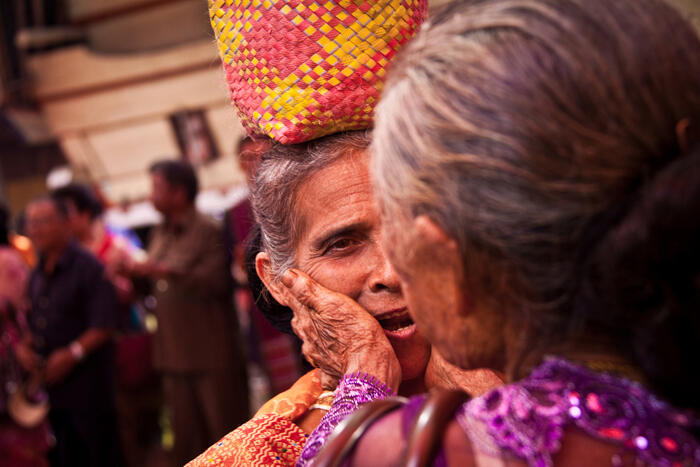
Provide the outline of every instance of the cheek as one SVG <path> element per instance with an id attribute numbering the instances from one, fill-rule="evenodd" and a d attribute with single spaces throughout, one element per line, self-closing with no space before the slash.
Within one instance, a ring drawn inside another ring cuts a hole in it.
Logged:
<path id="1" fill-rule="evenodd" d="M 364 269 L 359 261 L 346 258 L 341 259 L 320 259 L 309 264 L 301 269 L 323 286 L 333 291 L 345 294 L 356 301 L 361 294 L 363 287 L 365 274 Z"/>

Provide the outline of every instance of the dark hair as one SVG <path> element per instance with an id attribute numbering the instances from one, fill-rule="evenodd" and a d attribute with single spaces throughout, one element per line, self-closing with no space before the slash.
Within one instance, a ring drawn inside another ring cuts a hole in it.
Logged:
<path id="1" fill-rule="evenodd" d="M 199 189 L 199 185 L 196 173 L 192 165 L 184 161 L 167 159 L 155 162 L 148 171 L 152 174 L 158 174 L 172 187 L 177 187 L 181 188 L 185 191 L 188 200 L 192 203 L 194 202 Z"/>
<path id="2" fill-rule="evenodd" d="M 523 357 L 591 336 L 603 336 L 642 368 L 650 386 L 678 405 L 697 405 L 700 390 L 700 359 L 694 357 L 699 334 L 698 220 L 700 148 L 694 144 L 700 122 L 700 41 L 695 31 L 674 9 L 661 0 L 492 0 L 460 3 L 432 23 L 401 52 L 377 110 L 372 173 L 385 219 L 409 219 L 425 213 L 458 242 L 469 290 L 481 300 L 491 299 L 527 332 Z M 679 132 L 683 122 L 691 126 Z"/>
<path id="3" fill-rule="evenodd" d="M 251 291 L 255 302 L 258 308 L 269 322 L 278 330 L 286 334 L 295 335 L 291 326 L 291 321 L 293 317 L 293 312 L 290 308 L 283 305 L 276 301 L 272 295 L 268 293 L 264 284 L 257 273 L 255 265 L 255 260 L 258 253 L 262 251 L 262 239 L 260 225 L 256 223 L 252 228 L 246 243 L 245 260 L 245 267 L 247 275 L 249 287 Z"/>
<path id="4" fill-rule="evenodd" d="M 700 237 L 700 144 L 691 153 L 679 158 L 662 170 L 641 188 L 620 220 L 604 237 L 594 250 L 583 278 L 579 306 L 585 305 L 588 322 L 610 334 L 624 336 L 631 345 L 629 350 L 652 384 L 668 398 L 683 406 L 697 406 L 700 390 L 697 373 L 699 366 L 694 352 L 700 331 L 700 248 L 696 245 Z M 686 384 L 689 378 L 695 384 Z"/>
<path id="5" fill-rule="evenodd" d="M 27 204 L 30 205 L 45 202 L 52 204 L 58 215 L 63 219 L 67 219 L 69 215 L 69 211 L 67 206 L 65 200 L 60 198 L 55 197 L 49 194 L 43 194 L 33 199 Z"/>
<path id="6" fill-rule="evenodd" d="M 0 201 L 0 245 L 9 245 L 9 230 L 10 214 L 8 209 L 2 201 Z"/>
<path id="7" fill-rule="evenodd" d="M 51 192 L 51 197 L 58 199 L 64 202 L 69 201 L 73 203 L 79 213 L 87 213 L 92 220 L 101 215 L 103 211 L 103 206 L 93 191 L 86 185 L 78 183 L 71 183 L 71 184 L 58 188 Z"/>

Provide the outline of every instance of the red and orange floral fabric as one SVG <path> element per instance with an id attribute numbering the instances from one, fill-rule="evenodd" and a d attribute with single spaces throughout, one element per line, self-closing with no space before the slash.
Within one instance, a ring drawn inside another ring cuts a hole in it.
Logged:
<path id="1" fill-rule="evenodd" d="M 308 436 L 294 421 L 306 413 L 311 405 L 315 403 L 322 391 L 318 370 L 313 370 L 300 378 L 290 389 L 278 395 L 263 405 L 253 418 L 225 436 L 188 464 L 187 467 L 218 467 L 264 465 L 268 466 L 295 466 Z"/>

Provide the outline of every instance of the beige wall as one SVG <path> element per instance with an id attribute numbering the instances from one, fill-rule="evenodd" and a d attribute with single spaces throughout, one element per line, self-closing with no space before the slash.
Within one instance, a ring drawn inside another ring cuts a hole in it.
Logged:
<path id="1" fill-rule="evenodd" d="M 34 57 L 29 65 L 36 76 L 35 91 L 48 124 L 72 164 L 86 169 L 92 178 L 100 182 L 106 194 L 114 201 L 137 200 L 146 197 L 149 189 L 147 169 L 156 159 L 180 157 L 180 150 L 169 119 L 171 114 L 184 110 L 203 110 L 221 156 L 209 166 L 202 167 L 199 172 L 203 188 L 225 188 L 243 183 L 244 179 L 238 170 L 233 153 L 236 142 L 243 133 L 228 99 L 226 86 L 214 45 L 207 40 L 192 42 L 159 51 L 116 55 L 94 53 L 81 46 L 58 50 Z"/>

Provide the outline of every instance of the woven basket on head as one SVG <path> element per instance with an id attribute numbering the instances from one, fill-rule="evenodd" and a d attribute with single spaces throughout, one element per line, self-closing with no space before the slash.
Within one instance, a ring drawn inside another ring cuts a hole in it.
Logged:
<path id="1" fill-rule="evenodd" d="M 210 16 L 225 71 L 232 101 L 249 133 L 264 134 L 284 144 L 298 143 L 340 131 L 371 127 L 373 110 L 376 104 L 389 61 L 402 45 L 415 34 L 426 15 L 427 0 L 347 0 L 343 1 L 303 0 L 209 0 Z"/>

